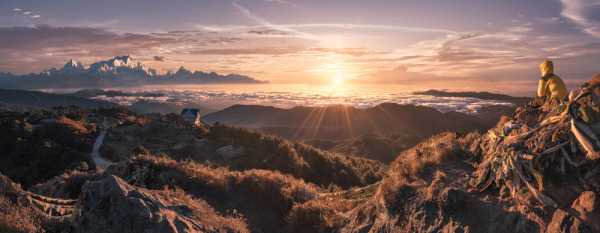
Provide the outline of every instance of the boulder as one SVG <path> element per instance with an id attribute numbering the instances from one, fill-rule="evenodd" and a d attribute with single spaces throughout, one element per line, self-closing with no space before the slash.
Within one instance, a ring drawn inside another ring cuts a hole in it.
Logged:
<path id="1" fill-rule="evenodd" d="M 546 231 L 548 233 L 576 233 L 593 232 L 590 228 L 579 219 L 572 215 L 558 208 L 555 212 L 551 221 L 548 225 Z"/>
<path id="2" fill-rule="evenodd" d="M 581 194 L 579 198 L 576 199 L 573 203 L 571 208 L 575 209 L 581 212 L 585 211 L 586 212 L 593 212 L 597 210 L 599 199 L 598 201 L 598 197 L 596 193 L 592 191 L 586 191 Z"/>
<path id="3" fill-rule="evenodd" d="M 147 233 L 172 232 L 247 232 L 247 228 L 242 223 L 235 219 L 229 219 L 219 215 L 206 203 L 177 192 L 168 190 L 150 190 L 130 185 L 120 178 L 114 175 L 95 182 L 88 182 L 83 185 L 81 194 L 82 210 L 76 232 L 143 232 Z"/>
<path id="4" fill-rule="evenodd" d="M 599 199 L 596 193 L 592 191 L 585 191 L 574 201 L 571 207 L 572 209 L 570 213 L 577 217 L 589 226 L 596 231 L 600 231 L 600 212 L 598 211 Z"/>

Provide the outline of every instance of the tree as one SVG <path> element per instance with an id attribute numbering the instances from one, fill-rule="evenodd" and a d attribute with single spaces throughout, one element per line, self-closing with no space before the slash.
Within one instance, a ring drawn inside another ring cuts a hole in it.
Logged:
<path id="1" fill-rule="evenodd" d="M 170 113 L 164 116 L 167 118 L 167 121 L 173 124 L 182 125 L 186 123 L 187 121 L 181 115 L 173 113 Z"/>
<path id="2" fill-rule="evenodd" d="M 75 105 L 70 105 L 69 108 L 68 113 L 67 111 L 66 117 L 75 121 L 85 122 L 86 118 L 86 112 L 82 107 Z"/>
<path id="3" fill-rule="evenodd" d="M 137 147 L 132 150 L 133 153 L 137 155 L 139 154 L 146 155 L 150 155 L 150 151 L 142 145 L 138 145 Z"/>

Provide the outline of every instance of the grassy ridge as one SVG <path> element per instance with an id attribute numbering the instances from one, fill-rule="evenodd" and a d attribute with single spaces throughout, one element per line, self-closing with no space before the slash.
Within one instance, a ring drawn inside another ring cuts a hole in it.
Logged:
<path id="1" fill-rule="evenodd" d="M 258 169 L 275 170 L 284 173 L 290 174 L 297 178 L 323 186 L 333 184 L 345 188 L 368 185 L 381 179 L 385 172 L 386 166 L 380 162 L 368 159 L 325 152 L 300 142 L 292 142 L 276 136 L 264 135 L 258 131 L 240 127 L 234 127 L 219 123 L 215 123 L 210 129 L 209 137 L 221 141 L 238 146 L 244 146 L 247 151 L 247 156 L 241 158 L 236 162 L 231 164 L 230 168 L 237 170 Z"/>

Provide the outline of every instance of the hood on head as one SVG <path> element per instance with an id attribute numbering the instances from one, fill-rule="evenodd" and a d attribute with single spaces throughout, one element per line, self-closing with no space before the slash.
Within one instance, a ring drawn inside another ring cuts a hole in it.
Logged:
<path id="1" fill-rule="evenodd" d="M 542 62 L 539 67 L 540 67 L 540 69 L 542 76 L 546 76 L 545 75 L 550 73 L 554 73 L 553 70 L 553 65 L 552 61 L 546 60 Z"/>

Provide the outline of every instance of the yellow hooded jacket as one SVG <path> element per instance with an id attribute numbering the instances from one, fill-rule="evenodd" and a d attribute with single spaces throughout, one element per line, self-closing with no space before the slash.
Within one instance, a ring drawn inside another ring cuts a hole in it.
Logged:
<path id="1" fill-rule="evenodd" d="M 565 85 L 561 78 L 553 74 L 553 62 L 548 60 L 541 63 L 539 67 L 542 75 L 539 82 L 537 94 L 540 98 L 541 97 L 547 96 L 547 92 L 550 92 L 550 98 L 554 98 L 561 101 L 566 99 L 567 95 L 567 90 Z"/>

